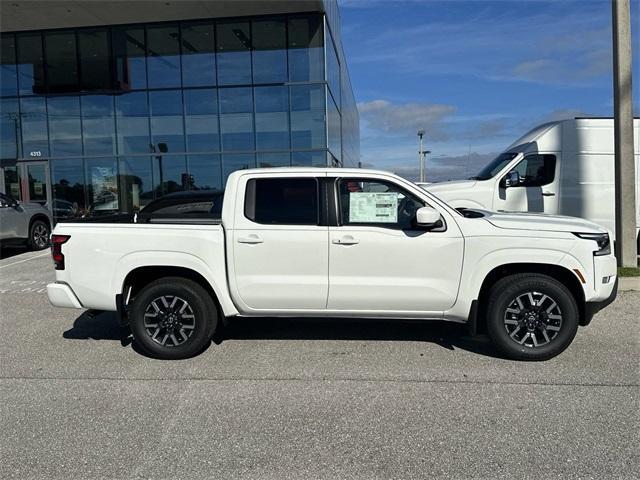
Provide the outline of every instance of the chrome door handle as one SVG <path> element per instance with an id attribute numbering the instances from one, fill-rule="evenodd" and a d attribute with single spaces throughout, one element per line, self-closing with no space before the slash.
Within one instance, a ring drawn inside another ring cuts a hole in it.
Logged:
<path id="1" fill-rule="evenodd" d="M 340 238 L 334 238 L 332 241 L 333 244 L 344 245 L 351 245 L 358 244 L 359 240 L 349 235 L 347 235 Z"/>
<path id="2" fill-rule="evenodd" d="M 255 234 L 250 234 L 246 237 L 241 237 L 237 238 L 237 242 L 239 243 L 252 244 L 256 244 L 263 243 L 264 240 L 259 235 Z"/>
<path id="3" fill-rule="evenodd" d="M 544 196 L 555 196 L 555 192 L 545 191 L 543 191 L 542 194 Z"/>

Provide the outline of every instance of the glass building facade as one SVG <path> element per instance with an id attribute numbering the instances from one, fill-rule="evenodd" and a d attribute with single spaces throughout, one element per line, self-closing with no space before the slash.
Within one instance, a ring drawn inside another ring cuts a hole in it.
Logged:
<path id="1" fill-rule="evenodd" d="M 276 166 L 357 166 L 359 157 L 358 115 L 339 36 L 339 27 L 328 12 L 308 13 L 19 32 L 2 34 L 1 96 L 0 185 L 5 192 L 21 200 L 48 203 L 56 219 L 93 213 L 135 211 L 153 199 L 174 191 L 198 189 L 223 189 L 228 174 L 239 169 Z"/>

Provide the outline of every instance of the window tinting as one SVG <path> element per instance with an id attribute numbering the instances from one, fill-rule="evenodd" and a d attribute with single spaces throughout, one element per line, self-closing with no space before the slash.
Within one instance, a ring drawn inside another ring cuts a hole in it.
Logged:
<path id="1" fill-rule="evenodd" d="M 125 91 L 136 89 L 146 88 L 147 84 L 145 32 L 143 28 L 122 28 L 112 28 L 112 42 L 113 54 L 115 58 L 116 78 L 116 88 Z"/>
<path id="2" fill-rule="evenodd" d="M 80 105 L 79 97 L 75 96 L 62 96 L 60 97 L 49 97 L 47 100 L 47 109 L 49 120 L 49 136 L 51 152 L 51 156 L 78 156 L 82 155 L 82 139 L 81 128 Z"/>
<path id="3" fill-rule="evenodd" d="M 116 113 L 118 145 L 118 151 L 121 154 L 138 153 L 150 153 L 149 120 L 148 115 L 147 92 L 133 92 L 116 97 Z"/>
<path id="4" fill-rule="evenodd" d="M 213 23 L 184 23 L 181 28 L 182 64 L 183 86 L 211 86 L 216 84 L 216 67 L 215 56 L 214 27 Z"/>
<path id="5" fill-rule="evenodd" d="M 47 77 L 48 91 L 51 93 L 56 93 L 77 92 L 79 85 L 79 76 L 77 60 L 76 39 L 75 31 L 69 32 L 49 32 L 44 34 L 47 71 Z"/>
<path id="6" fill-rule="evenodd" d="M 288 88 L 284 86 L 270 86 L 268 87 L 258 87 L 254 88 L 256 117 L 255 119 L 256 131 L 256 146 L 257 150 L 281 150 L 288 149 L 290 144 L 289 137 L 289 103 Z"/>
<path id="7" fill-rule="evenodd" d="M 550 183 L 554 180 L 556 159 L 555 155 L 541 155 L 535 154 L 533 155 L 528 155 L 513 169 L 519 173 L 521 182 L 518 186 L 533 187 L 546 185 Z"/>
<path id="8" fill-rule="evenodd" d="M 165 91 L 153 91 L 149 92 L 149 99 L 151 118 L 151 127 L 152 143 L 156 152 L 167 153 L 184 152 L 184 146 L 183 115 L 182 100 L 182 92 L 179 90 L 167 90 Z"/>
<path id="9" fill-rule="evenodd" d="M 355 179 L 340 179 L 339 184 L 339 199 L 342 225 L 371 225 L 403 230 L 412 229 L 417 209 L 425 204 L 401 188 L 389 182 Z"/>
<path id="10" fill-rule="evenodd" d="M 253 179 L 248 182 L 245 203 L 245 216 L 254 222 L 262 224 L 297 225 L 318 225 L 318 185 L 315 178 L 270 178 L 268 179 Z"/>
<path id="11" fill-rule="evenodd" d="M 86 95 L 81 97 L 82 126 L 83 132 L 84 151 L 85 155 L 112 155 L 116 153 L 114 110 L 114 100 L 112 96 L 102 95 Z"/>
<path id="12" fill-rule="evenodd" d="M 216 26 L 217 33 L 218 69 L 218 83 L 221 85 L 246 84 L 251 84 L 251 51 L 250 26 L 249 22 L 219 22 Z"/>
<path id="13" fill-rule="evenodd" d="M 281 83 L 287 80 L 286 24 L 284 19 L 279 19 L 258 20 L 252 22 L 252 27 L 253 53 L 252 57 L 253 63 L 253 75 L 254 83 Z"/>
<path id="14" fill-rule="evenodd" d="M 219 90 L 220 108 L 221 113 L 220 120 L 222 147 L 222 151 L 254 150 L 253 112 L 252 89 L 241 87 L 239 88 L 228 88 Z"/>
<path id="15" fill-rule="evenodd" d="M 25 97 L 20 99 L 20 112 L 22 140 L 23 142 L 22 152 L 24 157 L 45 157 L 49 156 L 49 147 L 47 127 L 47 117 L 45 99 L 44 97 Z"/>
<path id="16" fill-rule="evenodd" d="M 1 39 L 0 51 L 1 55 L 0 69 L 0 95 L 5 96 L 13 96 L 17 95 L 17 72 L 15 46 L 15 37 L 12 35 L 3 35 Z"/>
<path id="17" fill-rule="evenodd" d="M 16 34 L 17 50 L 17 61 L 19 88 L 20 95 L 26 95 L 41 94 L 45 93 L 43 56 L 42 45 L 42 38 L 40 33 Z"/>
<path id="18" fill-rule="evenodd" d="M 324 80 L 324 65 L 322 17 L 319 15 L 313 15 L 309 16 L 290 17 L 288 20 L 288 44 L 289 48 L 288 55 L 289 60 L 290 82 Z"/>
<path id="19" fill-rule="evenodd" d="M 187 157 L 188 167 L 188 171 L 190 175 L 190 190 L 199 190 L 222 189 L 222 172 L 220 155 L 208 155 L 190 155 Z"/>
<path id="20" fill-rule="evenodd" d="M 151 27 L 147 27 L 147 63 L 149 88 L 177 87 L 181 86 L 181 74 L 179 37 L 178 28 L 175 26 L 155 26 Z"/>
<path id="21" fill-rule="evenodd" d="M 16 135 L 19 118 L 18 109 L 18 99 L 12 98 L 9 98 L 0 100 L 0 159 L 17 158 L 17 153 Z"/>
<path id="22" fill-rule="evenodd" d="M 80 57 L 81 82 L 80 89 L 86 91 L 107 90 L 112 88 L 112 77 L 109 46 L 109 37 L 107 29 L 100 29 L 96 30 L 82 30 L 78 32 L 78 42 Z"/>
<path id="23" fill-rule="evenodd" d="M 300 85 L 290 87 L 291 97 L 291 136 L 292 148 L 299 149 L 326 148 L 325 107 L 325 89 L 324 85 Z"/>
<path id="24" fill-rule="evenodd" d="M 53 213 L 56 219 L 68 217 L 79 216 L 85 213 L 85 203 L 84 190 L 85 184 L 83 163 L 83 159 L 58 159 L 51 162 L 51 179 L 53 186 Z"/>
<path id="25" fill-rule="evenodd" d="M 187 151 L 192 152 L 218 151 L 220 148 L 220 143 L 218 123 L 218 116 L 217 93 L 215 89 L 196 89 L 192 90 L 184 90 L 185 120 Z"/>

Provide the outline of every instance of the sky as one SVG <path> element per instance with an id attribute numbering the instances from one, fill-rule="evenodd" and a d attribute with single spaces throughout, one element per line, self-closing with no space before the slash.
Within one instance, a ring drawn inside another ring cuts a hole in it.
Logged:
<path id="1" fill-rule="evenodd" d="M 363 0 L 340 0 L 343 45 L 360 115 L 362 165 L 393 171 L 413 180 L 418 176 L 418 129 L 426 129 L 425 149 L 433 152 L 427 156 L 426 181 L 467 178 L 528 130 L 544 122 L 578 116 L 613 116 L 611 6 L 610 0 L 550 1 L 505 0 L 501 1 Z M 632 0 L 634 115 L 640 115 L 640 0 Z"/>

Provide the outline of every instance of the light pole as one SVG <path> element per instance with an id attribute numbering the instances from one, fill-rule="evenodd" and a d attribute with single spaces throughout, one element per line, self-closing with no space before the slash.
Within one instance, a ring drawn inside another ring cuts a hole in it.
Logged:
<path id="1" fill-rule="evenodd" d="M 425 134 L 425 130 L 421 129 L 422 130 L 418 130 L 417 134 L 419 138 L 419 152 L 418 150 L 419 158 L 420 172 L 420 176 L 419 178 L 420 182 L 424 182 L 424 163 L 423 142 L 423 138 Z"/>

